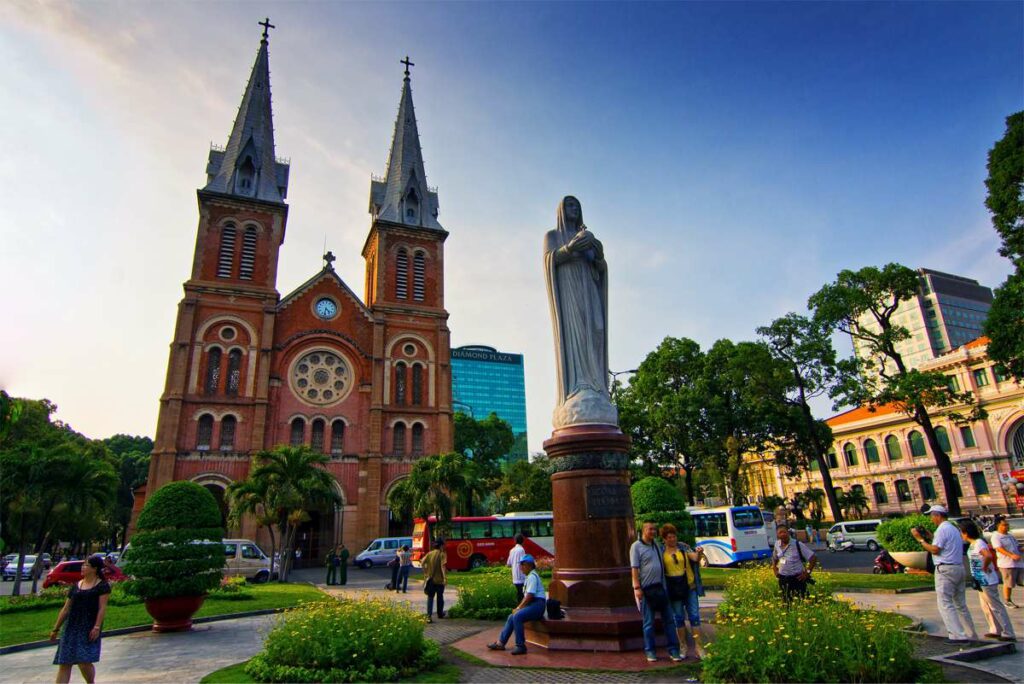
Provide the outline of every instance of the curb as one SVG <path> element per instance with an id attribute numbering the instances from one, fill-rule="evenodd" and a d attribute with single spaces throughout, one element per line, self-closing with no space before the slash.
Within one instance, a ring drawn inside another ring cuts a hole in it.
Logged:
<path id="1" fill-rule="evenodd" d="M 1004 675 L 998 672 L 988 669 L 980 662 L 990 658 L 1017 653 L 1016 642 L 1002 642 L 998 643 L 988 644 L 947 655 L 932 656 L 927 659 L 940 665 L 951 665 L 970 669 L 995 678 L 999 681 L 1014 681 L 1006 679 Z"/>
<path id="2" fill-rule="evenodd" d="M 264 609 L 244 612 L 202 617 L 193 619 L 193 624 L 201 624 L 220 621 L 267 615 L 283 612 L 288 608 L 277 608 L 275 609 Z M 0 656 L 23 651 L 55 646 L 57 642 L 52 642 L 48 640 L 43 640 L 0 647 Z M 101 632 L 103 637 L 109 637 L 118 636 L 141 632 L 152 631 L 152 624 L 124 627 Z"/>

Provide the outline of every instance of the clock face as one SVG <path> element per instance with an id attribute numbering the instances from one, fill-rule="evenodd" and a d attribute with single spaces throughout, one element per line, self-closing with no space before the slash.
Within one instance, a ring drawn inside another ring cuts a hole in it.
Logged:
<path id="1" fill-rule="evenodd" d="M 315 307 L 316 314 L 323 319 L 329 319 L 334 317 L 337 312 L 337 306 L 334 301 L 328 298 L 322 298 L 316 302 Z"/>

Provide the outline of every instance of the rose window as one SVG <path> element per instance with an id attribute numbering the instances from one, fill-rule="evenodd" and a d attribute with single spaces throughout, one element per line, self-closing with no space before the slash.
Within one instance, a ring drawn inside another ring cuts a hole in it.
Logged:
<path id="1" fill-rule="evenodd" d="M 338 354 L 322 351 L 315 351 L 303 355 L 293 367 L 291 381 L 293 391 L 307 403 L 318 404 L 331 404 L 346 395 L 351 382 L 351 373 L 347 361 Z"/>

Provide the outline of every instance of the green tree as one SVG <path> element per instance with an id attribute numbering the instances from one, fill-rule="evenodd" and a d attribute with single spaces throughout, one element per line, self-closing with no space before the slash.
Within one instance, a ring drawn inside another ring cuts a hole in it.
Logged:
<path id="1" fill-rule="evenodd" d="M 552 509 L 552 490 L 549 470 L 539 463 L 520 460 L 509 464 L 502 476 L 502 482 L 497 491 L 498 497 L 503 503 L 503 511 L 546 511 Z"/>
<path id="2" fill-rule="evenodd" d="M 775 320 L 768 326 L 758 328 L 757 332 L 764 340 L 773 356 L 787 368 L 792 376 L 790 386 L 784 397 L 785 403 L 791 408 L 790 419 L 783 432 L 776 436 L 776 462 L 790 478 L 802 471 L 810 471 L 812 462 L 817 465 L 834 519 L 838 522 L 842 521 L 841 508 L 834 492 L 831 474 L 826 456 L 833 442 L 832 430 L 825 421 L 814 417 L 810 405 L 811 400 L 829 393 L 848 379 L 839 364 L 828 327 L 817 321 L 795 313 L 790 313 Z"/>
<path id="3" fill-rule="evenodd" d="M 1019 266 L 1017 272 L 1010 275 L 1002 285 L 995 290 L 995 296 L 984 325 L 985 333 L 990 339 L 987 349 L 987 354 L 1019 382 L 1024 383 L 1024 274 Z"/>
<path id="4" fill-rule="evenodd" d="M 988 193 L 985 203 L 992 214 L 993 223 L 1002 240 L 999 253 L 1014 262 L 1018 275 L 1024 270 L 1024 177 L 1024 110 L 1007 117 L 1005 135 L 994 144 L 988 155 L 988 175 L 986 182 Z"/>
<path id="5" fill-rule="evenodd" d="M 888 264 L 882 268 L 866 267 L 857 271 L 843 270 L 833 283 L 826 285 L 809 298 L 809 306 L 814 312 L 815 320 L 830 329 L 849 334 L 862 353 L 861 358 L 853 357 L 841 363 L 848 372 L 845 380 L 830 393 L 837 400 L 836 408 L 843 405 L 875 407 L 890 404 L 921 426 L 940 472 L 951 516 L 959 516 L 961 512 L 950 458 L 940 444 L 929 411 L 941 411 L 959 424 L 983 418 L 986 414 L 975 402 L 971 392 L 955 392 L 942 372 L 908 368 L 895 344 L 910 338 L 909 330 L 893 321 L 900 303 L 916 296 L 919 286 L 916 272 L 899 264 Z"/>
<path id="6" fill-rule="evenodd" d="M 236 480 L 229 484 L 226 490 L 226 495 L 229 506 L 228 522 L 234 527 L 239 527 L 245 517 L 249 517 L 256 523 L 257 529 L 266 528 L 271 541 L 271 560 L 270 577 L 274 576 L 276 569 L 276 556 L 278 540 L 278 531 L 279 515 L 273 498 L 274 492 L 271 481 L 267 478 L 254 479 L 250 476 L 243 480 Z"/>
<path id="7" fill-rule="evenodd" d="M 119 482 L 115 503 L 113 507 L 110 533 L 112 545 L 118 548 L 123 548 L 135 501 L 134 490 L 147 481 L 150 458 L 154 443 L 149 437 L 118 434 L 101 441 L 114 456 L 119 475 Z"/>
<path id="8" fill-rule="evenodd" d="M 664 478 L 653 476 L 649 476 L 631 485 L 631 496 L 635 515 L 640 516 L 653 512 L 681 511 L 685 509 L 687 503 L 680 491 Z"/>
<path id="9" fill-rule="evenodd" d="M 474 500 L 478 500 L 487 492 L 483 481 L 476 476 L 474 464 L 462 454 L 453 452 L 419 459 L 414 465 L 408 476 L 393 487 L 388 496 L 389 507 L 404 517 L 426 518 L 430 516 L 437 516 L 436 535 L 447 534 L 450 529 L 452 516 L 467 513 Z"/>
<path id="10" fill-rule="evenodd" d="M 470 458 L 477 467 L 479 476 L 495 487 L 501 479 L 501 464 L 511 452 L 515 442 L 515 436 L 509 423 L 500 418 L 493 412 L 480 421 L 460 412 L 456 412 L 453 417 L 454 427 L 454 450 Z"/>
<path id="11" fill-rule="evenodd" d="M 286 583 L 291 567 L 296 536 L 299 526 L 310 518 L 309 511 L 329 509 L 341 504 L 341 497 L 336 493 L 334 477 L 324 468 L 329 458 L 324 454 L 305 446 L 282 446 L 266 451 L 261 451 L 254 456 L 248 479 L 254 483 L 254 487 L 266 488 L 268 501 L 277 514 L 277 525 L 282 537 L 280 580 Z"/>
<path id="12" fill-rule="evenodd" d="M 862 488 L 852 488 L 851 490 L 842 492 L 839 496 L 839 502 L 844 512 L 850 517 L 860 519 L 865 511 L 869 510 L 870 506 L 867 498 Z"/>

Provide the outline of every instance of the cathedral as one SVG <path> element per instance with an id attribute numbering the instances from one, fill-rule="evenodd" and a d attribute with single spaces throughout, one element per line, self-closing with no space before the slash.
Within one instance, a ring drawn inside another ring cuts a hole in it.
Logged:
<path id="1" fill-rule="evenodd" d="M 267 25 L 227 144 L 210 150 L 204 187 L 197 191 L 199 218 L 193 262 L 178 310 L 147 484 L 135 503 L 138 512 L 146 494 L 173 480 L 192 480 L 208 488 L 223 503 L 225 486 L 248 475 L 252 454 L 281 445 L 304 445 L 328 455 L 342 506 L 313 513 L 298 534 L 298 547 L 306 559 L 321 558 L 327 548 L 341 542 L 356 549 L 375 537 L 410 532 L 411 521 L 392 519 L 386 495 L 419 457 L 453 449 L 449 328 L 444 301 L 444 244 L 448 234 L 438 221 L 438 196 L 426 181 L 412 97 L 408 59 L 385 177 L 371 179 L 369 197 L 370 226 L 361 252 L 366 264 L 362 300 L 334 270 L 332 253 L 325 254 L 323 268 L 282 298 L 277 288 L 277 259 L 286 234 L 289 163 L 276 157 L 271 102 Z M 255 525 L 247 522 L 229 533 L 257 539 Z"/>

